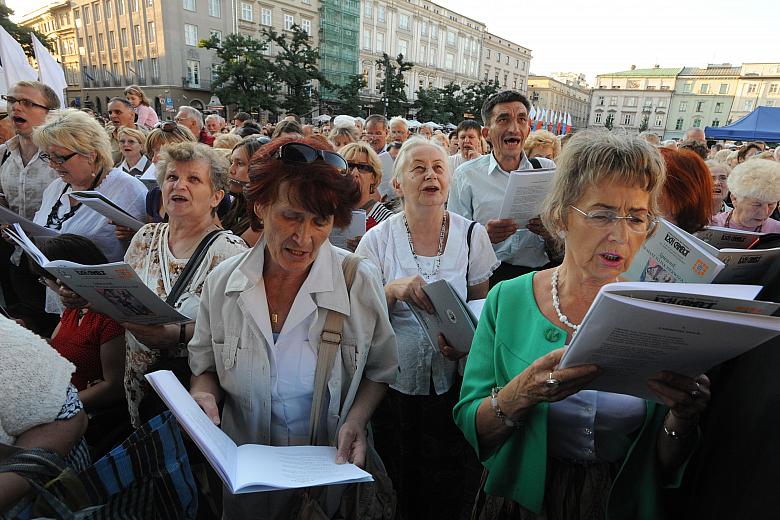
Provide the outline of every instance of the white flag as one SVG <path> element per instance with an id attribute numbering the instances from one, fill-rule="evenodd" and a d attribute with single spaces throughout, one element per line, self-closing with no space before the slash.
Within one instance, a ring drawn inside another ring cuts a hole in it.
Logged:
<path id="1" fill-rule="evenodd" d="M 38 80 L 38 75 L 34 68 L 30 66 L 26 56 L 21 46 L 4 28 L 0 27 L 0 58 L 5 77 L 7 87 L 9 88 L 18 81 L 34 81 Z"/>
<path id="2" fill-rule="evenodd" d="M 39 71 L 40 81 L 53 89 L 59 98 L 61 108 L 66 106 L 63 92 L 67 87 L 67 83 L 63 69 L 60 63 L 52 56 L 41 42 L 33 35 L 31 35 L 35 55 Z"/>
<path id="3" fill-rule="evenodd" d="M 8 85 L 6 84 L 5 75 L 2 67 L 0 65 L 0 93 L 5 94 L 7 94 L 8 90 Z"/>

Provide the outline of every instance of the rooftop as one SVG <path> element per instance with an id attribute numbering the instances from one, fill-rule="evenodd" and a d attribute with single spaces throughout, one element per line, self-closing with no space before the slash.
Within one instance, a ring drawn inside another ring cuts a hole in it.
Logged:
<path id="1" fill-rule="evenodd" d="M 680 76 L 740 76 L 741 67 L 709 66 L 705 68 L 693 67 L 684 67 L 680 73 Z"/>
<path id="2" fill-rule="evenodd" d="M 596 77 L 662 77 L 677 76 L 683 69 L 680 67 L 672 68 L 668 68 L 652 67 L 654 68 L 636 69 L 604 74 L 600 74 Z"/>

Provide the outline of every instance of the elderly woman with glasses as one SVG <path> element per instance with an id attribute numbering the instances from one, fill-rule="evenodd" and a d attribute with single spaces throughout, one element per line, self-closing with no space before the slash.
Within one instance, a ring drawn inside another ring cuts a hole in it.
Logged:
<path id="1" fill-rule="evenodd" d="M 190 393 L 205 412 L 236 444 L 307 445 L 317 441 L 338 447 L 336 462 L 349 461 L 363 467 L 369 449 L 366 431 L 369 419 L 397 372 L 395 338 L 389 322 L 379 275 L 371 263 L 358 258 L 353 284 L 348 288 L 343 268 L 348 253 L 329 244 L 328 237 L 334 226 L 347 226 L 359 193 L 343 158 L 313 138 L 282 138 L 267 144 L 251 158 L 247 200 L 254 230 L 262 225 L 263 235 L 252 249 L 219 265 L 205 283 L 194 336 L 189 343 L 190 366 L 194 375 Z M 291 518 L 298 494 L 284 491 L 237 495 L 224 492 L 224 518 Z M 319 353 L 327 352 L 325 324 L 336 313 L 343 315 L 340 334 L 332 370 L 326 370 L 323 391 L 315 396 L 315 376 Z M 333 516 L 342 487 L 325 487 L 326 499 L 322 506 L 329 518 Z M 310 422 L 314 402 L 322 402 L 322 415 Z"/>
<path id="2" fill-rule="evenodd" d="M 489 472 L 483 488 L 488 496 L 483 513 L 490 510 L 502 518 L 589 519 L 593 518 L 648 519 L 665 518 L 659 493 L 663 487 L 676 487 L 698 439 L 699 418 L 709 402 L 709 381 L 703 374 L 693 378 L 663 371 L 646 383 L 664 405 L 629 396 L 583 389 L 599 374 L 599 366 L 588 365 L 559 369 L 558 362 L 601 287 L 618 279 L 655 226 L 659 195 L 664 185 L 664 160 L 653 146 L 639 138 L 589 131 L 575 134 L 558 159 L 557 174 L 542 211 L 543 224 L 566 245 L 562 265 L 497 284 L 488 295 L 466 366 L 460 400 L 454 410 L 455 420 Z"/>
<path id="3" fill-rule="evenodd" d="M 59 176 L 44 190 L 41 207 L 32 219 L 37 224 L 60 232 L 81 235 L 93 241 L 110 261 L 122 260 L 128 244 L 117 239 L 114 228 L 104 216 L 80 204 L 69 196 L 70 191 L 98 191 L 139 220 L 145 220 L 144 203 L 147 191 L 143 184 L 137 179 L 118 168 L 114 168 L 108 136 L 99 123 L 85 113 L 74 109 L 66 109 L 55 113 L 33 132 L 33 141 L 42 150 L 41 158 L 47 160 Z"/>

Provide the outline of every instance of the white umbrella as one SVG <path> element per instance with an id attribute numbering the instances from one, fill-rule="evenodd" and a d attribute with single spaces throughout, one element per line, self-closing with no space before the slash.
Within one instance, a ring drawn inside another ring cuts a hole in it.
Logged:
<path id="1" fill-rule="evenodd" d="M 409 128 L 418 128 L 423 125 L 418 121 L 416 120 L 410 120 L 407 122 Z"/>
<path id="2" fill-rule="evenodd" d="M 316 120 L 320 122 L 326 122 L 331 120 L 331 118 L 329 115 L 325 114 L 317 117 Z"/>

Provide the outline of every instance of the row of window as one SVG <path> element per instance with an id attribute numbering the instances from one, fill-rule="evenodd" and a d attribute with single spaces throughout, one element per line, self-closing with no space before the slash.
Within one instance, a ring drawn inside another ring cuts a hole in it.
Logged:
<path id="1" fill-rule="evenodd" d="M 146 29 L 146 38 L 148 43 L 156 43 L 156 29 L 154 21 L 148 21 Z M 140 45 L 142 41 L 141 32 L 141 26 L 137 24 L 132 27 L 132 41 L 133 45 Z M 128 37 L 127 28 L 122 27 L 119 33 L 119 44 L 122 49 L 128 47 Z M 115 31 L 109 31 L 108 40 L 108 45 L 110 49 L 117 49 L 117 41 Z M 105 51 L 105 39 L 103 33 L 98 33 L 97 38 L 97 50 L 101 52 Z M 87 35 L 87 49 L 90 53 L 95 51 L 95 44 L 93 35 Z M 79 45 L 83 47 L 83 39 L 79 38 Z M 185 35 L 187 26 L 185 24 Z"/>
<path id="2" fill-rule="evenodd" d="M 635 114 L 627 113 L 623 114 L 622 125 L 626 126 L 630 126 L 634 124 L 635 119 L 634 118 Z M 664 121 L 663 116 L 656 116 L 654 122 L 654 127 L 658 128 L 663 127 Z M 602 112 L 597 112 L 594 117 L 594 123 L 599 124 L 605 122 Z"/>
<path id="3" fill-rule="evenodd" d="M 515 59 L 516 63 L 515 64 L 515 68 L 517 69 L 521 68 L 521 62 L 522 64 L 522 70 L 525 71 L 525 61 L 521 61 L 520 59 Z M 496 62 L 501 63 L 502 56 L 501 52 L 495 52 L 496 58 Z M 485 49 L 485 55 L 486 59 L 491 59 L 491 49 Z M 505 65 L 510 65 L 510 55 L 504 55 Z"/>
<path id="4" fill-rule="evenodd" d="M 659 108 L 666 108 L 667 104 L 666 99 L 655 100 L 653 97 L 649 99 L 644 99 L 643 104 L 643 108 L 651 108 L 655 105 Z M 627 97 L 623 99 L 623 106 L 630 107 L 636 107 L 638 98 L 636 97 Z M 609 101 L 609 106 L 617 106 L 618 102 L 618 96 L 610 96 Z M 598 106 L 605 106 L 605 96 L 598 96 L 597 102 Z"/>
<path id="5" fill-rule="evenodd" d="M 119 63 L 112 63 L 109 70 L 108 65 L 103 65 L 99 70 L 96 64 L 90 67 L 83 66 L 82 70 L 85 80 L 90 81 L 101 81 L 110 82 L 111 80 L 122 83 L 133 83 L 135 78 L 143 81 L 146 77 L 146 72 L 147 63 L 142 59 L 137 59 L 134 64 L 130 61 L 124 61 L 124 73 L 125 79 L 122 78 L 122 72 L 119 71 Z M 160 76 L 159 58 L 150 58 L 149 63 L 153 80 L 158 80 Z"/>
<path id="6" fill-rule="evenodd" d="M 105 0 L 102 2 L 95 2 L 90 5 L 84 5 L 79 13 L 78 9 L 74 10 L 74 19 L 78 19 L 81 15 L 85 24 L 90 23 L 92 18 L 95 22 L 101 21 L 101 5 L 102 7 L 102 12 L 106 19 L 110 19 L 113 15 L 114 5 L 116 5 L 116 10 L 119 16 L 124 15 L 126 7 L 128 5 L 131 12 L 139 12 L 139 0 Z M 154 6 L 154 0 L 144 0 L 149 7 Z"/>

